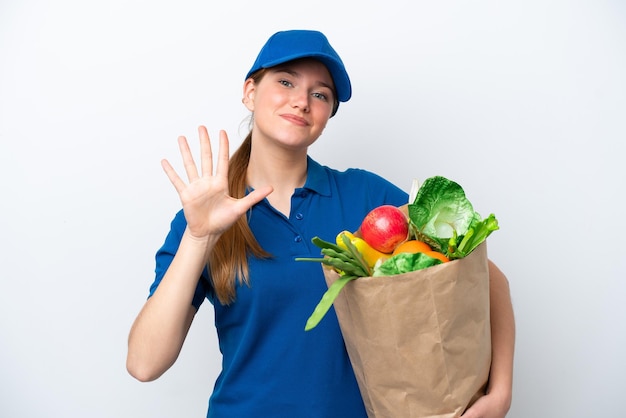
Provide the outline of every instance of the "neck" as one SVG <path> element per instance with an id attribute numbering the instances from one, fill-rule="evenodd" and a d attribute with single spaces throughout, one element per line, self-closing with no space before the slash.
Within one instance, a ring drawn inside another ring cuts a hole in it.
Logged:
<path id="1" fill-rule="evenodd" d="M 306 180 L 307 166 L 307 155 L 306 150 L 297 153 L 275 152 L 270 152 L 265 149 L 256 151 L 253 145 L 251 152 L 247 175 L 249 185 L 255 188 L 270 185 L 274 188 L 274 191 L 286 191 L 291 192 L 295 189 L 303 186 Z"/>
<path id="2" fill-rule="evenodd" d="M 256 189 L 268 185 L 273 187 L 273 192 L 266 198 L 274 208 L 288 217 L 290 213 L 291 203 L 291 198 L 295 189 L 303 186 L 306 180 L 307 166 L 307 156 L 306 149 L 296 152 L 287 152 L 265 147 L 260 150 L 256 150 L 253 144 L 251 152 L 249 163 L 247 171 L 247 180 L 249 185 Z"/>

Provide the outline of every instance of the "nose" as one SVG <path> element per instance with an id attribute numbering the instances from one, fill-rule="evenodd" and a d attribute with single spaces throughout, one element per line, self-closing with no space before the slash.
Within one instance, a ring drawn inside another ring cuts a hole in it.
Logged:
<path id="1" fill-rule="evenodd" d="M 292 107 L 301 109 L 304 113 L 309 111 L 309 100 L 310 98 L 308 92 L 302 89 L 294 89 L 292 95 L 291 99 Z"/>

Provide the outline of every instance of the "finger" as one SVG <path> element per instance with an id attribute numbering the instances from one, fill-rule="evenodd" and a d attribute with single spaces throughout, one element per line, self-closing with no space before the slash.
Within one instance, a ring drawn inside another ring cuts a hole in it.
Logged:
<path id="1" fill-rule="evenodd" d="M 197 169 L 187 141 L 184 136 L 179 136 L 178 141 L 180 151 L 187 176 L 190 182 L 195 180 L 199 177 Z"/>
<path id="2" fill-rule="evenodd" d="M 213 162 L 212 149 L 208 132 L 205 126 L 199 126 L 198 130 L 199 134 L 200 141 L 201 157 L 201 162 L 202 176 L 209 176 L 213 174 Z"/>
<path id="3" fill-rule="evenodd" d="M 179 194 L 185 187 L 185 184 L 168 161 L 164 159 L 161 161 L 161 165 L 169 179 Z"/>
<path id="4" fill-rule="evenodd" d="M 265 186 L 254 190 L 241 199 L 241 200 L 247 207 L 246 211 L 257 203 L 264 199 L 266 197 L 273 192 L 273 186 Z"/>
<path id="5" fill-rule="evenodd" d="M 482 402 L 480 401 L 485 398 L 481 398 L 478 400 L 460 416 L 463 418 L 478 418 L 485 417 L 486 412 Z"/>
<path id="6" fill-rule="evenodd" d="M 229 157 L 229 142 L 228 137 L 225 131 L 221 130 L 219 134 L 219 150 L 216 175 L 226 178 L 228 177 Z"/>

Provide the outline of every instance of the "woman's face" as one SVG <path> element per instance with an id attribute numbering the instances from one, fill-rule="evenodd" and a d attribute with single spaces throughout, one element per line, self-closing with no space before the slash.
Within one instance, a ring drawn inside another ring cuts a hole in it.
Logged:
<path id="1" fill-rule="evenodd" d="M 278 143 L 285 147 L 297 149 L 306 148 L 314 142 L 322 133 L 332 113 L 335 96 L 332 78 L 325 65 L 313 59 L 303 59 L 277 66 L 268 70 L 258 82 L 248 79 L 244 85 L 244 102 L 249 110 L 254 113 L 253 137 Z"/>

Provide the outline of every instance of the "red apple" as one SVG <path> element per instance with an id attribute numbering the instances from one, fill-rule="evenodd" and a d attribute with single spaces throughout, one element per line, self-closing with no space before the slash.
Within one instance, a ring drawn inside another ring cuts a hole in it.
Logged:
<path id="1" fill-rule="evenodd" d="M 362 222 L 360 229 L 361 236 L 370 246 L 379 251 L 385 253 L 392 253 L 396 246 L 408 238 L 409 230 L 409 224 L 407 216 L 398 207 L 390 205 L 382 205 L 371 210 L 366 216 Z"/>

